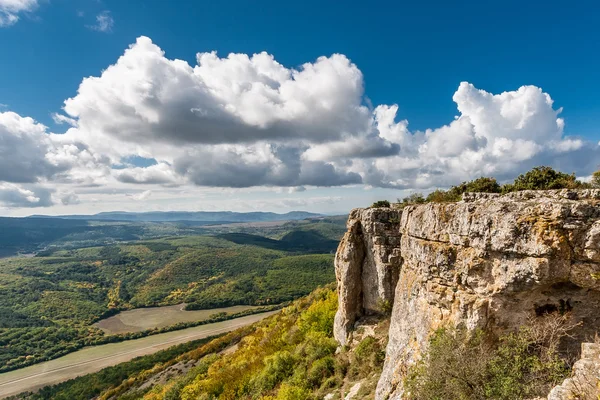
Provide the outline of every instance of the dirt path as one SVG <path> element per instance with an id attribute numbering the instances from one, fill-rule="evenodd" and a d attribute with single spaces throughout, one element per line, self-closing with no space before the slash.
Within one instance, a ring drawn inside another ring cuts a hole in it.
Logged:
<path id="1" fill-rule="evenodd" d="M 32 391 L 48 385 L 62 382 L 83 375 L 95 372 L 107 367 L 128 361 L 139 356 L 151 354 L 174 345 L 230 331 L 258 321 L 278 311 L 270 312 L 242 317 L 226 321 L 209 324 L 117 343 L 108 344 L 85 348 L 56 359 L 26 367 L 21 369 L 0 374 L 0 398 L 5 397 L 27 391 Z"/>

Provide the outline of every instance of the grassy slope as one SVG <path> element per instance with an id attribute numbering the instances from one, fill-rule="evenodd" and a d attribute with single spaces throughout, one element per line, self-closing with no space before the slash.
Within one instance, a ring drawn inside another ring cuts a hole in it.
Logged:
<path id="1" fill-rule="evenodd" d="M 278 314 L 241 331 L 232 333 L 202 345 L 191 351 L 178 353 L 174 349 L 169 357 L 159 357 L 127 363 L 44 390 L 28 399 L 87 399 L 97 395 L 99 399 L 118 398 L 123 400 L 144 399 L 148 400 L 201 399 L 312 399 L 321 398 L 328 393 L 346 391 L 353 382 L 362 381 L 363 385 L 359 398 L 372 398 L 375 383 L 383 361 L 383 349 L 385 344 L 382 340 L 366 336 L 354 350 L 336 354 L 337 344 L 332 336 L 333 319 L 337 306 L 337 297 L 333 286 L 315 291 L 309 296 L 295 302 Z M 148 384 L 164 370 L 170 371 L 168 378 L 152 385 Z M 193 361 L 194 367 L 185 373 L 176 373 L 181 364 Z M 239 343 L 237 350 L 230 352 L 219 352 L 235 343 Z"/>

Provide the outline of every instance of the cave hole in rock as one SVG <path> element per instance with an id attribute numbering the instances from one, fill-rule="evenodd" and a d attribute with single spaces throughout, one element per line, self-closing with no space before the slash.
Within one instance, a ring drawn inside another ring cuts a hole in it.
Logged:
<path id="1" fill-rule="evenodd" d="M 535 312 L 537 317 L 558 312 L 561 314 L 564 314 L 573 310 L 573 306 L 571 304 L 571 299 L 559 299 L 558 304 L 552 303 L 548 303 L 541 305 L 535 305 Z"/>

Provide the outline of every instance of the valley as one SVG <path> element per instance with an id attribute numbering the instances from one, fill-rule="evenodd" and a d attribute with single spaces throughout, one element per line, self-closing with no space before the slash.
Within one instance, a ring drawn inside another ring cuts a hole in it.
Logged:
<path id="1" fill-rule="evenodd" d="M 178 344 L 221 334 L 258 321 L 274 313 L 268 312 L 259 314 L 237 318 L 231 320 L 184 329 L 117 343 L 113 343 L 84 348 L 59 358 L 41 363 L 17 370 L 0 374 L 0 398 L 17 394 L 26 391 L 32 391 L 48 385 L 56 384 L 79 376 L 96 372 L 113 365 L 131 360 L 138 357 L 154 353 Z"/>
<path id="2" fill-rule="evenodd" d="M 107 237 L 105 245 L 81 246 L 81 241 L 70 241 L 64 236 L 33 256 L 0 259 L 0 373 L 56 358 L 85 347 L 139 338 L 145 336 L 269 310 L 311 292 L 314 288 L 334 281 L 333 253 L 344 229 L 344 220 L 336 217 L 285 222 L 272 225 L 221 227 L 194 234 L 124 240 L 120 237 Z M 11 219 L 11 224 L 24 223 L 23 231 L 35 236 L 35 229 L 47 228 L 48 232 L 61 231 L 58 227 L 40 225 L 33 227 L 28 219 Z M 156 223 L 152 228 L 155 232 L 172 229 L 171 223 Z M 118 222 L 122 229 L 139 229 L 137 223 Z"/>

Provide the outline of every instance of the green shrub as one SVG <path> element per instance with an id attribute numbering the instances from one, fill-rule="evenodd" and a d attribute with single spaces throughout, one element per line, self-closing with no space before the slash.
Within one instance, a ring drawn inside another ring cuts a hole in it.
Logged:
<path id="1" fill-rule="evenodd" d="M 320 387 L 323 381 L 325 381 L 335 373 L 335 360 L 332 356 L 328 356 L 314 361 L 308 371 L 307 378 L 309 385 L 313 387 Z"/>
<path id="2" fill-rule="evenodd" d="M 540 190 L 561 189 L 573 189 L 587 186 L 576 179 L 575 174 L 568 174 L 557 171 L 550 167 L 546 166 L 538 166 L 524 174 L 518 176 L 509 188 L 502 191 Z"/>
<path id="3" fill-rule="evenodd" d="M 461 183 L 451 187 L 447 190 L 437 189 L 430 193 L 424 198 L 422 194 L 418 193 L 413 194 L 398 201 L 401 207 L 414 204 L 419 204 L 431 202 L 440 203 L 461 201 L 463 193 L 469 192 L 490 193 L 506 193 L 524 190 L 534 190 L 567 189 L 587 188 L 591 187 L 600 188 L 600 171 L 594 172 L 591 183 L 583 183 L 576 179 L 575 175 L 563 173 L 546 166 L 538 166 L 526 173 L 518 176 L 513 183 L 508 183 L 501 186 L 495 178 L 487 177 L 481 177 L 471 181 Z"/>
<path id="4" fill-rule="evenodd" d="M 539 396 L 546 396 L 550 389 L 568 376 L 568 360 L 562 358 L 558 350 L 560 342 L 575 326 L 569 322 L 569 316 L 556 313 L 539 319 L 515 332 L 504 336 L 496 341 L 479 331 L 470 333 L 463 329 L 440 329 L 431 337 L 429 350 L 425 357 L 410 370 L 405 382 L 407 398 L 412 400 L 473 399 L 510 400 L 532 398 Z"/>
<path id="5" fill-rule="evenodd" d="M 408 205 L 421 204 L 425 203 L 427 201 L 426 200 L 421 193 L 414 193 L 402 199 L 398 199 L 398 202 L 402 208 Z"/>
<path id="6" fill-rule="evenodd" d="M 438 189 L 429 194 L 426 199 L 427 202 L 436 202 L 440 203 L 447 202 L 454 202 L 462 200 L 462 195 L 467 192 L 494 193 L 501 193 L 501 187 L 497 182 L 495 178 L 481 177 L 468 182 L 464 182 L 458 185 L 452 187 L 446 191 Z"/>
<path id="7" fill-rule="evenodd" d="M 524 190 L 540 190 L 561 189 L 565 188 L 570 189 L 594 187 L 600 188 L 600 170 L 593 174 L 591 183 L 583 183 L 577 180 L 574 174 L 568 174 L 556 171 L 550 167 L 544 166 L 539 166 L 524 174 L 518 176 L 513 183 L 508 183 L 501 186 L 495 178 L 487 177 L 481 177 L 471 181 L 461 183 L 451 187 L 447 190 L 438 189 L 428 194 L 425 199 L 420 193 L 413 194 L 398 201 L 401 207 L 414 204 L 419 204 L 431 202 L 440 203 L 461 201 L 463 194 L 467 192 L 490 193 L 506 193 Z"/>
<path id="8" fill-rule="evenodd" d="M 280 388 L 277 395 L 276 400 L 308 400 L 313 398 L 310 391 L 304 388 L 283 383 Z"/>
<path id="9" fill-rule="evenodd" d="M 380 309 L 382 314 L 385 316 L 389 316 L 392 314 L 393 306 L 392 302 L 388 300 L 384 300 L 380 299 L 377 304 L 379 309 Z"/>
<path id="10" fill-rule="evenodd" d="M 297 360 L 295 358 L 289 351 L 285 350 L 277 352 L 272 355 L 265 358 L 265 366 L 261 372 L 256 378 L 256 384 L 258 385 L 259 391 L 268 391 L 274 388 L 274 387 L 285 379 L 292 375 Z"/>
<path id="11" fill-rule="evenodd" d="M 495 178 L 485 177 L 482 177 L 466 183 L 466 192 L 494 193 L 501 193 L 501 187 L 498 183 Z"/>
<path id="12" fill-rule="evenodd" d="M 600 188 L 600 170 L 595 172 L 592 175 L 591 186 L 594 188 Z"/>
<path id="13" fill-rule="evenodd" d="M 369 376 L 374 371 L 380 370 L 383 365 L 385 357 L 385 353 L 384 349 L 377 339 L 372 336 L 367 336 L 354 349 L 352 361 L 350 365 L 349 375 L 355 378 L 363 378 Z"/>
<path id="14" fill-rule="evenodd" d="M 376 208 L 389 208 L 390 206 L 390 202 L 386 200 L 381 200 L 373 203 L 371 207 Z"/>
<path id="15" fill-rule="evenodd" d="M 460 201 L 462 197 L 462 193 L 455 187 L 453 187 L 447 191 L 442 190 L 438 189 L 432 192 L 427 196 L 426 201 L 429 202 L 434 202 L 439 203 Z"/>
<path id="16" fill-rule="evenodd" d="M 306 335 L 303 343 L 297 347 L 295 355 L 309 363 L 310 363 L 318 359 L 334 354 L 337 348 L 338 344 L 336 340 L 322 332 L 308 332 Z"/>
<path id="17" fill-rule="evenodd" d="M 379 342 L 372 336 L 368 336 L 361 341 L 354 351 L 357 359 L 360 363 L 372 364 L 372 366 L 376 366 L 382 364 L 385 356 L 385 354 Z"/>
<path id="18" fill-rule="evenodd" d="M 315 301 L 309 306 L 307 310 L 302 313 L 298 319 L 298 326 L 302 332 L 319 332 L 331 337 L 333 334 L 333 323 L 336 311 L 337 311 L 337 293 L 333 291 L 324 292 L 324 297 Z"/>

